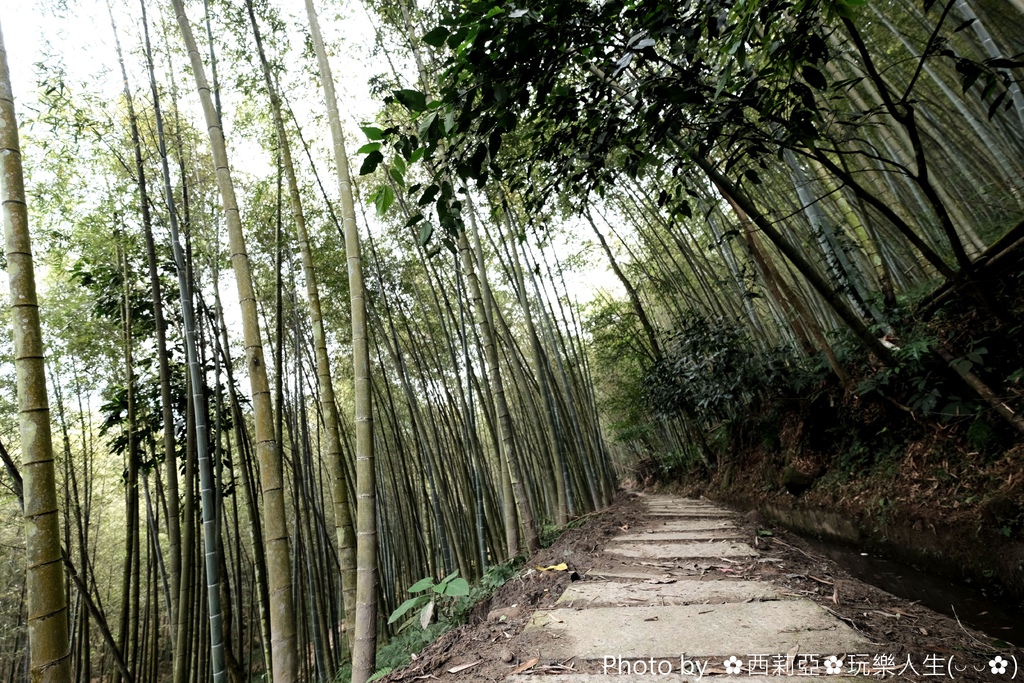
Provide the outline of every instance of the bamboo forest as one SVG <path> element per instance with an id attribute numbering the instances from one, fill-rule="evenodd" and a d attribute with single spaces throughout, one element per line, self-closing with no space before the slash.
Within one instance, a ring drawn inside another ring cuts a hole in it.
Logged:
<path id="1" fill-rule="evenodd" d="M 684 652 L 719 656 L 762 651 L 730 625 L 703 628 L 698 645 L 720 635 L 738 649 L 697 652 L 665 615 L 626 617 L 632 597 L 609 598 L 610 556 L 636 591 L 661 589 L 652 611 L 699 578 L 798 582 L 736 601 L 735 609 L 815 609 L 853 637 L 901 652 L 985 653 L 984 675 L 1016 672 L 1024 576 L 1024 1 L 1001 0 L 0 0 L 0 187 L 5 235 L 0 380 L 0 681 L 146 683 L 449 680 L 614 680 L 598 638 L 658 627 L 678 640 L 673 671 L 688 672 Z M 990 630 L 971 619 L 988 608 L 931 617 L 915 596 L 857 598 L 873 580 L 821 566 L 797 533 L 887 557 L 981 594 L 1016 616 Z M 621 566 L 654 518 L 707 519 L 714 509 L 734 535 L 687 522 L 664 527 L 654 559 Z M 620 607 L 618 626 L 566 620 Z M 600 591 L 560 612 L 553 603 L 591 585 Z M 714 606 L 729 600 L 699 597 L 675 603 Z M 603 594 L 610 606 L 578 609 Z M 762 626 L 785 620 L 752 612 Z"/>

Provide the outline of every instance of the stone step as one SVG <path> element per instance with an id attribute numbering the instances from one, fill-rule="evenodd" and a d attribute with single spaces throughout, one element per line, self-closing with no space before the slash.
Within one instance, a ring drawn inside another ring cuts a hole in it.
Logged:
<path id="1" fill-rule="evenodd" d="M 646 504 L 649 509 L 678 508 L 711 509 L 723 509 L 722 507 L 714 504 L 700 501 L 689 501 L 681 500 L 679 501 L 648 501 Z"/>
<path id="2" fill-rule="evenodd" d="M 799 652 L 829 654 L 867 651 L 870 642 L 814 603 L 803 599 L 769 602 L 731 603 L 716 605 L 661 606 L 655 607 L 600 607 L 578 610 L 538 610 L 533 614 L 523 634 L 533 634 L 531 646 L 537 649 L 542 659 L 564 660 L 570 658 L 601 660 L 606 657 L 676 659 L 684 652 L 689 656 L 735 656 L 745 658 L 749 653 L 784 654 L 797 647 Z"/>
<path id="3" fill-rule="evenodd" d="M 746 534 L 737 529 L 722 528 L 718 529 L 683 531 L 673 531 L 643 532 L 635 534 L 628 534 L 616 536 L 612 540 L 618 543 L 665 541 L 719 540 L 744 537 Z"/>
<path id="4" fill-rule="evenodd" d="M 750 601 L 764 601 L 777 599 L 781 596 L 770 583 L 756 581 L 683 579 L 670 583 L 629 583 L 586 581 L 571 584 L 557 601 L 556 606 L 588 609 L 611 605 L 644 606 L 735 603 Z"/>
<path id="5" fill-rule="evenodd" d="M 650 582 L 659 581 L 663 583 L 688 578 L 689 574 L 678 573 L 668 569 L 655 569 L 647 570 L 633 569 L 626 567 L 616 567 L 612 568 L 594 568 L 586 573 L 586 579 L 597 578 L 604 579 L 616 582 Z"/>
<path id="6" fill-rule="evenodd" d="M 648 516 L 655 518 L 712 518 L 724 520 L 729 520 L 734 519 L 736 515 L 727 511 L 713 508 L 704 509 L 664 508 L 649 511 Z"/>
<path id="7" fill-rule="evenodd" d="M 748 544 L 734 541 L 695 541 L 676 543 L 634 543 L 618 546 L 612 545 L 605 547 L 604 552 L 625 557 L 649 559 L 677 559 L 739 557 L 755 557 L 759 554 Z"/>
<path id="8" fill-rule="evenodd" d="M 660 518 L 656 520 L 651 520 L 645 527 L 645 532 L 638 533 L 675 532 L 729 529 L 733 530 L 737 528 L 734 522 L 729 519 L 678 519 Z"/>

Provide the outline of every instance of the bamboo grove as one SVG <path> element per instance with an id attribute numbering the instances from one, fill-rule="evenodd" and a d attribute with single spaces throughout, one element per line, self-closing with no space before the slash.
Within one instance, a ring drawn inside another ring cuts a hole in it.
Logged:
<path id="1" fill-rule="evenodd" d="M 11 309 L 2 313 L 15 341 L 2 347 L 0 446 L 6 470 L 0 563 L 0 674 L 5 680 L 151 682 L 368 679 L 378 668 L 374 652 L 397 633 L 388 618 L 422 577 L 482 579 L 488 568 L 538 548 L 552 530 L 607 504 L 637 459 L 653 451 L 690 452 L 710 470 L 720 457 L 709 438 L 753 393 L 769 390 L 779 368 L 821 366 L 852 393 L 864 388 L 851 366 L 858 353 L 873 359 L 876 386 L 915 353 L 950 361 L 976 407 L 1020 432 L 1023 401 L 1010 345 L 991 342 L 989 364 L 955 362 L 969 350 L 911 335 L 899 313 L 937 287 L 961 287 L 984 309 L 993 307 L 977 274 L 1024 216 L 1024 103 L 1020 85 L 1024 5 L 979 0 L 856 2 L 548 2 L 418 6 L 406 0 L 280 6 L 261 0 L 106 0 L 105 23 L 108 69 L 83 83 L 52 44 L 36 67 L 32 107 L 15 112 L 7 64 L 30 57 L 0 50 L 0 153 Z M 372 26 L 373 77 L 357 79 L 379 108 L 374 121 L 355 120 L 347 30 L 358 15 Z M 925 390 L 911 409 L 927 415 L 939 398 Z M 54 21 L 71 22 L 71 3 L 52 9 Z"/>

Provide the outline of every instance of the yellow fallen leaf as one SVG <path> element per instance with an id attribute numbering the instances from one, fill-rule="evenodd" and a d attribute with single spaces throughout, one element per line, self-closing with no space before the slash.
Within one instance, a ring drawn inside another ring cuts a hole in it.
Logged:
<path id="1" fill-rule="evenodd" d="M 568 567 L 566 563 L 560 563 L 560 564 L 548 566 L 547 567 L 537 566 L 537 569 L 541 571 L 567 571 Z"/>

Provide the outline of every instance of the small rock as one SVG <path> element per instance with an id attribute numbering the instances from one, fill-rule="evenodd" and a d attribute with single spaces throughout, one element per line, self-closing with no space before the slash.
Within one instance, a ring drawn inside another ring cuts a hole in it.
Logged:
<path id="1" fill-rule="evenodd" d="M 506 648 L 501 650 L 499 654 L 499 658 L 502 662 L 506 663 L 510 663 L 514 660 L 514 656 L 512 652 Z"/>

